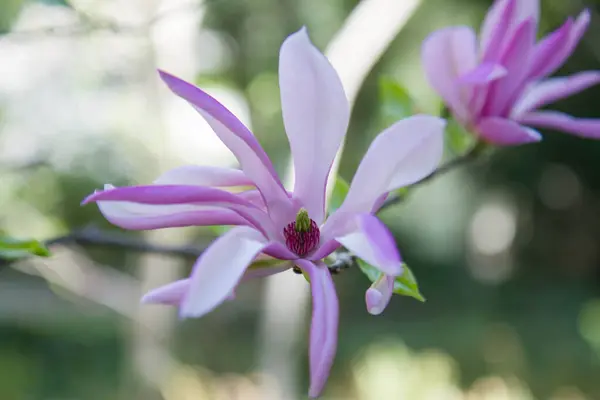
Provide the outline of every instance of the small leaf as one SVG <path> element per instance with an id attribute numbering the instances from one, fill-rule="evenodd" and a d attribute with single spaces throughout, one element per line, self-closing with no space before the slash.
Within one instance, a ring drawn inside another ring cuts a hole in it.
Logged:
<path id="1" fill-rule="evenodd" d="M 339 208 L 343 202 L 349 190 L 349 185 L 342 177 L 338 175 L 336 179 L 329 203 L 328 210 L 330 214 Z"/>
<path id="2" fill-rule="evenodd" d="M 425 299 L 420 292 L 418 286 L 416 279 L 413 274 L 409 267 L 405 264 L 403 264 L 403 274 L 396 278 L 394 285 L 394 293 L 406 296 L 412 297 L 422 302 L 425 302 Z"/>
<path id="3" fill-rule="evenodd" d="M 362 272 L 364 273 L 371 282 L 376 282 L 374 281 L 378 280 L 382 273 L 376 268 L 361 259 L 357 258 L 357 263 Z"/>
<path id="4" fill-rule="evenodd" d="M 414 114 L 416 110 L 414 101 L 407 90 L 397 82 L 391 78 L 383 77 L 379 81 L 379 96 L 382 107 L 382 113 L 383 123 L 387 126 L 399 120 L 410 116 Z"/>
<path id="5" fill-rule="evenodd" d="M 278 267 L 287 262 L 278 259 L 272 258 L 264 258 L 266 259 L 262 259 L 256 260 L 250 264 L 249 269 L 258 269 L 271 268 Z"/>
<path id="6" fill-rule="evenodd" d="M 34 255 L 42 257 L 46 257 L 50 256 L 50 253 L 46 246 L 40 242 L 35 240 L 21 240 L 6 236 L 0 236 L 0 259 L 11 260 L 15 260 L 29 256 Z"/>
<path id="7" fill-rule="evenodd" d="M 394 293 L 405 296 L 412 297 L 422 302 L 426 300 L 419 291 L 417 281 L 409 267 L 405 264 L 403 264 L 403 274 L 396 278 L 394 285 Z M 375 267 L 358 258 L 357 262 L 361 270 L 371 282 L 375 282 L 381 277 L 382 273 Z"/>
<path id="8" fill-rule="evenodd" d="M 454 154 L 463 154 L 474 146 L 476 141 L 476 137 L 468 131 L 454 119 L 449 119 L 446 128 L 446 132 L 447 142 L 450 149 Z"/>
<path id="9" fill-rule="evenodd" d="M 215 226 L 210 226 L 208 227 L 211 233 L 212 233 L 216 236 L 220 236 L 224 234 L 229 231 L 232 227 L 233 226 L 225 225 L 213 225 Z"/>

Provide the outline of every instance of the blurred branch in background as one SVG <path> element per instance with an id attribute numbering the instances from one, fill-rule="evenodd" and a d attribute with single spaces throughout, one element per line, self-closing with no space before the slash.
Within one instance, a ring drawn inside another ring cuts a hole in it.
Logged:
<path id="1" fill-rule="evenodd" d="M 197 246 L 180 246 L 151 243 L 146 240 L 137 238 L 123 233 L 111 230 L 103 230 L 92 225 L 78 230 L 75 230 L 65 235 L 59 236 L 45 241 L 46 246 L 53 247 L 59 245 L 64 245 L 68 246 L 73 245 L 90 246 L 113 247 L 125 249 L 137 252 L 141 252 L 188 258 L 194 259 L 200 256 L 204 248 L 208 245 L 208 241 Z"/>
<path id="2" fill-rule="evenodd" d="M 487 148 L 486 144 L 483 142 L 478 142 L 466 153 L 447 162 L 439 167 L 432 173 L 418 182 L 404 189 L 411 190 L 424 184 L 429 182 L 433 179 L 438 177 L 465 165 L 474 162 L 480 158 Z M 397 191 L 390 194 L 378 211 L 378 213 L 394 205 L 401 203 L 406 197 L 402 191 Z"/>

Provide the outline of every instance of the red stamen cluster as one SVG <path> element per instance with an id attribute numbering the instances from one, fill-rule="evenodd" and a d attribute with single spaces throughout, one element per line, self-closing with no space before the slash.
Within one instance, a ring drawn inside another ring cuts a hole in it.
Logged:
<path id="1" fill-rule="evenodd" d="M 298 231 L 296 228 L 296 223 L 295 221 L 287 225 L 284 229 L 284 235 L 287 247 L 296 254 L 301 257 L 306 255 L 313 250 L 318 245 L 320 238 L 320 231 L 314 220 L 310 219 L 310 228 L 306 231 Z"/>

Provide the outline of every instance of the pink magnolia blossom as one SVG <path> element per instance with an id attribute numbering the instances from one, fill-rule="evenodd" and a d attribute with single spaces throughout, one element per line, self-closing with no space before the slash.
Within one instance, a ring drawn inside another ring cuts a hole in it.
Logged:
<path id="1" fill-rule="evenodd" d="M 384 273 L 383 277 L 368 290 L 366 295 L 367 309 L 374 314 L 382 313 L 392 294 L 394 278 L 402 274 L 402 263 L 392 235 L 380 220 L 373 215 L 389 191 L 411 184 L 430 174 L 437 166 L 442 156 L 445 121 L 439 118 L 421 115 L 402 120 L 386 129 L 374 140 L 358 168 L 344 203 L 327 219 L 325 204 L 327 178 L 337 151 L 346 133 L 350 111 L 340 79 L 328 61 L 311 43 L 304 28 L 286 39 L 281 48 L 279 74 L 284 125 L 290 143 L 295 169 L 295 183 L 293 193 L 284 188 L 266 154 L 251 132 L 229 111 L 216 100 L 195 86 L 164 72 L 159 75 L 171 90 L 190 104 L 200 113 L 239 161 L 242 170 L 201 166 L 185 166 L 166 172 L 151 185 L 116 188 L 110 186 L 89 196 L 83 203 L 97 202 L 100 210 L 111 223 L 126 229 L 151 229 L 186 226 L 235 225 L 232 229 L 215 240 L 197 260 L 190 277 L 153 290 L 143 298 L 144 302 L 178 305 L 182 317 L 201 317 L 235 294 L 235 287 L 246 279 L 278 273 L 294 265 L 308 275 L 311 284 L 313 313 L 310 335 L 310 396 L 318 396 L 326 382 L 337 346 L 338 302 L 331 275 L 323 259 L 342 245 Z M 288 263 L 276 268 L 247 268 L 255 259 L 267 255 Z M 233 193 L 220 188 L 252 185 L 252 190 Z"/>
<path id="2" fill-rule="evenodd" d="M 573 52 L 589 24 L 590 14 L 586 9 L 575 19 L 570 18 L 560 27 L 536 43 L 536 36 L 539 14 L 539 0 L 496 0 L 484 20 L 478 42 L 474 30 L 464 26 L 446 28 L 436 31 L 425 40 L 422 49 L 422 60 L 428 81 L 443 99 L 457 120 L 484 140 L 499 145 L 514 145 L 541 140 L 541 135 L 529 126 L 555 129 L 590 138 L 600 138 L 600 119 L 578 119 L 557 111 L 540 111 L 539 108 L 555 101 L 568 97 L 600 82 L 600 71 L 586 71 L 567 77 L 547 78 L 560 67 Z"/>

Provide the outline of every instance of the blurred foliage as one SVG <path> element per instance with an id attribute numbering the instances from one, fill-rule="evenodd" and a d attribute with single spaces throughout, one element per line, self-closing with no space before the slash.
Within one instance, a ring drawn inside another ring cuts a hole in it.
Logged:
<path id="1" fill-rule="evenodd" d="M 394 293 L 405 296 L 412 297 L 424 303 L 425 299 L 419 290 L 418 285 L 413 273 L 407 265 L 403 263 L 403 273 L 396 278 L 394 285 Z M 382 279 L 383 275 L 377 268 L 358 258 L 357 262 L 362 272 L 368 277 L 371 282 L 375 282 Z"/>
<path id="2" fill-rule="evenodd" d="M 454 155 L 461 155 L 465 153 L 475 145 L 476 141 L 476 137 L 468 131 L 454 119 L 450 118 L 447 123 L 446 130 L 446 142 L 449 149 Z"/>
<path id="3" fill-rule="evenodd" d="M 33 255 L 45 257 L 49 257 L 50 253 L 46 246 L 38 241 L 34 240 L 28 240 L 18 239 L 6 236 L 0 234 L 0 259 L 15 261 L 16 260 Z"/>
<path id="4" fill-rule="evenodd" d="M 337 176 L 335 180 L 334 187 L 331 194 L 331 198 L 329 199 L 328 210 L 329 214 L 333 213 L 336 210 L 341 206 L 347 195 L 349 190 L 349 184 L 341 176 Z"/>
<path id="5" fill-rule="evenodd" d="M 391 78 L 387 77 L 381 77 L 379 80 L 379 101 L 381 105 L 381 113 L 382 123 L 384 127 L 388 126 L 399 120 L 403 119 L 418 113 L 418 110 L 413 99 L 407 89 Z"/>

